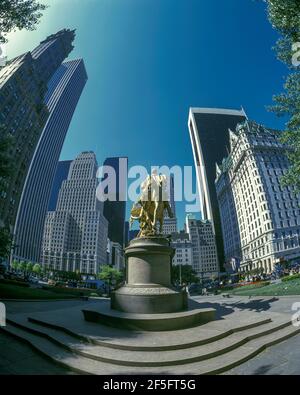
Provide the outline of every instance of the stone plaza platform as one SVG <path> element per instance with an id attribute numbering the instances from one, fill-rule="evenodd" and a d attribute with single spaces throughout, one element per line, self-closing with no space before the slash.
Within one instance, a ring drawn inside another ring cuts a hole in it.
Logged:
<path id="1" fill-rule="evenodd" d="M 59 310 L 27 312 L 20 314 L 8 314 L 8 325 L 2 330 L 26 343 L 52 361 L 73 371 L 88 374 L 197 374 L 218 374 L 224 372 L 249 360 L 268 347 L 280 342 L 300 333 L 300 329 L 292 326 L 289 315 L 275 312 L 265 311 L 258 312 L 250 310 L 242 311 L 235 307 L 216 302 L 209 304 L 199 302 L 199 308 L 213 308 L 216 312 L 216 320 L 190 328 L 174 330 L 151 331 L 119 329 L 100 323 L 86 322 L 81 310 L 93 310 L 98 311 L 104 309 L 103 304 L 108 304 L 107 300 L 89 301 L 84 305 L 60 308 Z"/>

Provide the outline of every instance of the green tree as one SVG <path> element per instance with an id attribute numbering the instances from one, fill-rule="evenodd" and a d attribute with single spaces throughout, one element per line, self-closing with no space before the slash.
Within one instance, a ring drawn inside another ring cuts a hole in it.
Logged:
<path id="1" fill-rule="evenodd" d="M 42 271 L 41 265 L 37 263 L 33 266 L 32 272 L 36 274 L 40 274 Z"/>
<path id="2" fill-rule="evenodd" d="M 171 277 L 173 285 L 174 284 L 181 284 L 179 285 L 184 284 L 199 283 L 199 279 L 196 274 L 191 265 L 172 265 Z M 182 283 L 180 283 L 180 279 Z"/>
<path id="3" fill-rule="evenodd" d="M 34 30 L 36 25 L 39 21 L 42 15 L 42 12 L 47 6 L 36 0 L 1 0 L 0 5 L 0 42 L 6 42 L 5 34 L 6 34 L 17 29 L 21 29 Z"/>
<path id="4" fill-rule="evenodd" d="M 26 265 L 26 272 L 31 273 L 33 272 L 33 266 L 34 266 L 32 262 L 28 262 Z"/>
<path id="5" fill-rule="evenodd" d="M 0 229 L 0 257 L 6 259 L 8 259 L 9 258 L 12 246 L 12 237 L 10 232 L 8 228 L 7 227 L 3 227 L 1 228 Z"/>
<path id="6" fill-rule="evenodd" d="M 19 271 L 23 271 L 23 273 L 26 269 L 26 263 L 23 261 L 22 261 L 18 263 L 18 269 Z"/>
<path id="7" fill-rule="evenodd" d="M 14 260 L 11 265 L 12 269 L 17 270 L 18 270 L 19 264 L 19 262 L 15 260 Z"/>
<path id="8" fill-rule="evenodd" d="M 110 290 L 112 286 L 116 286 L 122 281 L 124 276 L 122 272 L 108 265 L 103 265 L 101 268 L 101 272 L 99 273 L 97 277 L 108 285 L 109 289 Z"/>
<path id="9" fill-rule="evenodd" d="M 284 92 L 274 97 L 275 104 L 270 109 L 280 116 L 288 116 L 289 121 L 287 122 L 286 129 L 282 137 L 282 142 L 293 148 L 287 152 L 291 165 L 287 172 L 282 178 L 282 182 L 284 186 L 294 186 L 296 191 L 300 191 L 300 66 L 294 62 L 295 56 L 300 59 L 299 51 L 300 47 L 300 0 L 267 0 L 269 19 L 272 25 L 279 33 L 280 37 L 276 45 L 276 49 L 279 59 L 287 65 L 289 72 L 284 85 Z"/>

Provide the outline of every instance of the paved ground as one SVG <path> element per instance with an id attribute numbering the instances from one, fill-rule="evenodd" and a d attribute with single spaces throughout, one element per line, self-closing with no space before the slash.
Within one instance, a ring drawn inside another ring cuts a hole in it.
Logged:
<path id="1" fill-rule="evenodd" d="M 231 370 L 224 373 L 226 375 L 300 375 L 300 334 L 294 337 L 270 348 L 251 360 Z"/>
<path id="2" fill-rule="evenodd" d="M 63 375 L 74 374 L 74 373 L 56 365 L 34 351 L 28 346 L 4 333 L 0 332 L 0 375 Z"/>
<path id="3" fill-rule="evenodd" d="M 289 374 L 300 375 L 300 334 L 278 345 L 272 347 L 267 350 L 253 359 L 224 374 L 254 375 L 265 374 L 272 374 L 279 375 Z M 3 333 L 0 333 L 0 374 L 71 374 L 73 373 L 57 366 L 35 352 L 28 346 Z M 253 298 L 236 296 L 231 298 L 209 297 L 196 297 L 195 299 L 203 303 L 207 303 L 209 307 L 213 307 L 214 303 L 222 303 L 224 307 L 229 311 L 232 306 L 241 310 L 259 311 L 262 315 L 266 311 L 277 312 L 292 315 L 291 307 L 294 302 L 300 302 L 300 297 L 251 297 Z M 32 303 L 22 302 L 6 302 L 7 314 L 38 311 L 53 310 L 61 308 L 71 307 L 87 303 L 83 301 L 69 301 L 59 302 L 36 302 Z"/>

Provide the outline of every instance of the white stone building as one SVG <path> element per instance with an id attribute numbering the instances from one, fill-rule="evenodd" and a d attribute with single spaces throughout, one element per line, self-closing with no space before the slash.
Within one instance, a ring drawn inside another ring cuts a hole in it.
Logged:
<path id="1" fill-rule="evenodd" d="M 253 122 L 247 121 L 237 126 L 236 132 L 230 131 L 230 154 L 217 169 L 216 185 L 221 214 L 221 218 L 225 245 L 225 254 L 228 260 L 234 255 L 239 255 L 241 259 L 241 265 L 240 270 L 247 271 L 261 267 L 267 273 L 272 272 L 276 263 L 295 259 L 300 257 L 300 246 L 299 242 L 300 232 L 300 197 L 295 192 L 294 187 L 282 187 L 280 179 L 290 166 L 286 153 L 287 148 L 279 140 L 281 132 L 267 129 Z M 235 236 L 238 230 L 239 238 Z"/>
<path id="2" fill-rule="evenodd" d="M 98 180 L 96 176 L 97 168 L 97 162 L 94 152 L 83 152 L 71 163 L 67 181 L 63 182 L 59 194 L 56 210 L 52 212 L 48 212 L 46 217 L 44 231 L 42 247 L 42 264 L 47 266 L 55 270 L 76 271 L 83 273 L 96 274 L 99 272 L 99 267 L 107 262 L 107 257 L 106 253 L 107 245 L 107 235 L 108 225 L 107 221 L 103 215 L 103 203 L 99 202 L 96 196 L 96 191 L 98 184 Z"/>
<path id="3" fill-rule="evenodd" d="M 124 269 L 125 265 L 125 261 L 124 252 L 122 246 L 117 242 L 113 242 L 108 239 L 107 249 L 108 259 L 107 261 L 109 265 L 110 265 L 119 270 L 120 270 Z"/>
<path id="4" fill-rule="evenodd" d="M 212 223 L 207 220 L 198 220 L 194 219 L 191 215 L 188 215 L 186 219 L 186 229 L 191 241 L 192 245 L 192 256 L 193 268 L 197 275 L 199 277 L 203 279 L 206 278 L 212 278 L 218 276 L 219 272 L 219 267 L 218 260 L 216 243 Z"/>
<path id="5" fill-rule="evenodd" d="M 172 262 L 174 266 L 175 265 L 191 265 L 192 267 L 192 244 L 189 237 L 189 234 L 184 231 L 180 231 L 182 232 L 174 233 L 172 235 L 171 241 L 171 245 L 175 250 L 175 254 Z"/>
<path id="6" fill-rule="evenodd" d="M 165 216 L 164 220 L 162 233 L 165 235 L 172 235 L 172 233 L 176 233 L 177 232 L 177 228 L 176 207 L 175 202 L 174 181 L 174 177 L 170 176 L 170 197 L 169 201 L 173 215 L 173 218 L 170 218 L 167 213 L 167 211 L 165 212 Z"/>

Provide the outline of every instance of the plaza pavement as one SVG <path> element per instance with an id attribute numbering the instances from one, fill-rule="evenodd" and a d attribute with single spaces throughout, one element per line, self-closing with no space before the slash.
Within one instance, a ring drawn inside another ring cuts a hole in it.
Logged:
<path id="1" fill-rule="evenodd" d="M 268 375 L 270 374 L 281 375 L 291 374 L 296 375 L 300 375 L 300 334 L 268 349 L 251 360 L 223 374 L 230 375 L 234 374 L 243 375 Z M 56 365 L 32 350 L 29 346 L 18 341 L 0 331 L 0 374 L 75 374 Z M 294 302 L 300 302 L 300 296 L 290 297 L 250 297 L 236 296 L 228 298 L 217 296 L 212 296 L 208 297 L 195 297 L 194 299 L 203 303 L 207 303 L 210 308 L 215 304 L 220 304 L 225 308 L 235 307 L 243 311 L 253 311 L 262 313 L 267 312 L 276 312 L 284 314 L 291 317 L 293 313 L 291 309 Z M 17 313 L 38 312 L 61 309 L 68 307 L 72 307 L 84 305 L 86 301 L 70 301 L 32 302 L 5 302 L 8 316 Z"/>

